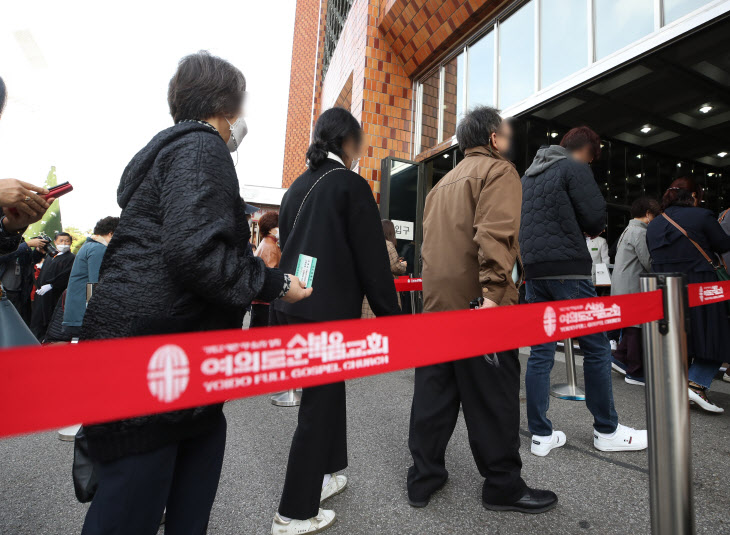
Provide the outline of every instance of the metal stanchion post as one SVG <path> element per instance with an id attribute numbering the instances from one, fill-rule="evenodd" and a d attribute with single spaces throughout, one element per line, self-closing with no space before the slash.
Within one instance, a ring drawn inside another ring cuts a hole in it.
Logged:
<path id="1" fill-rule="evenodd" d="M 641 277 L 641 292 L 663 289 L 664 319 L 643 325 L 644 370 L 645 374 L 649 453 L 650 483 L 650 502 L 652 533 L 656 535 L 683 535 L 695 533 L 692 489 L 690 424 L 689 415 L 687 352 L 685 324 L 685 307 L 686 303 L 684 281 L 682 274 L 648 274 Z"/>
<path id="2" fill-rule="evenodd" d="M 577 384 L 576 367 L 574 354 L 573 339 L 566 339 L 564 342 L 564 350 L 567 374 L 567 383 L 552 385 L 550 394 L 555 397 L 562 399 L 570 400 L 585 401 L 585 393 Z"/>
<path id="3" fill-rule="evenodd" d="M 301 403 L 301 389 L 290 389 L 290 390 L 278 393 L 271 396 L 271 403 L 276 406 L 286 407 L 299 406 Z"/>

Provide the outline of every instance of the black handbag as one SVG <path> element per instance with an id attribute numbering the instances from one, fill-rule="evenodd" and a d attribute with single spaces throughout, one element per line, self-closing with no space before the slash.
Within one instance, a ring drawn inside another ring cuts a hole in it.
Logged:
<path id="1" fill-rule="evenodd" d="M 75 494 L 79 502 L 84 503 L 90 502 L 93 498 L 97 489 L 98 483 L 98 469 L 89 456 L 88 442 L 83 425 L 78 431 L 75 437 L 74 444 L 74 454 L 72 472 Z"/>

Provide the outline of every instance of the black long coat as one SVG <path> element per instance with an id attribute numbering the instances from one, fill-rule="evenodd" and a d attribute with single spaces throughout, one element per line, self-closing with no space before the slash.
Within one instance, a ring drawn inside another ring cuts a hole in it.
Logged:
<path id="1" fill-rule="evenodd" d="M 717 282 L 717 278 L 712 267 L 691 242 L 663 217 L 659 216 L 649 224 L 647 232 L 647 241 L 652 260 L 652 271 L 659 273 L 683 273 L 688 283 L 698 283 Z M 730 353 L 730 327 L 725 302 L 720 302 L 691 308 L 689 313 L 690 321 L 690 331 L 687 339 L 689 356 L 709 360 L 720 363 L 727 360 Z M 730 251 L 730 236 L 725 233 L 712 212 L 704 208 L 672 206 L 666 209 L 666 213 L 687 232 L 690 237 L 701 246 L 710 257 Z"/>

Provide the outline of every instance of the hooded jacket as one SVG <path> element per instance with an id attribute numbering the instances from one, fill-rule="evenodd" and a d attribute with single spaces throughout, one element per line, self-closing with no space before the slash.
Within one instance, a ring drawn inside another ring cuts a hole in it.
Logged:
<path id="1" fill-rule="evenodd" d="M 560 278 L 564 276 L 583 276 L 591 279 L 593 261 L 586 245 L 584 233 L 594 236 L 599 234 L 606 226 L 606 203 L 588 165 L 573 160 L 566 149 L 558 145 L 542 146 L 522 179 L 522 219 L 519 238 L 526 278 Z"/>
<path id="2" fill-rule="evenodd" d="M 284 275 L 279 270 L 266 268 L 262 260 L 253 256 L 248 245 L 250 235 L 235 169 L 225 142 L 212 126 L 196 122 L 182 122 L 159 133 L 132 160 L 124 171 L 118 190 L 118 202 L 122 210 L 119 224 L 102 260 L 98 285 L 87 307 L 82 326 L 82 340 L 187 332 L 241 327 L 244 312 L 254 298 L 268 302 L 276 298 L 284 287 Z M 221 405 L 212 405 L 90 426 L 86 428 L 92 458 L 103 461 L 152 450 L 212 429 L 220 417 Z"/>
<path id="3" fill-rule="evenodd" d="M 520 254 L 518 241 L 521 195 L 519 176 L 513 164 L 487 147 L 465 149 L 465 158 L 437 184 L 427 196 L 424 210 L 422 247 L 424 306 L 427 312 L 468 309 L 470 301 L 481 296 L 501 305 L 513 305 L 518 303 L 518 293 L 512 277 L 512 270 Z"/>

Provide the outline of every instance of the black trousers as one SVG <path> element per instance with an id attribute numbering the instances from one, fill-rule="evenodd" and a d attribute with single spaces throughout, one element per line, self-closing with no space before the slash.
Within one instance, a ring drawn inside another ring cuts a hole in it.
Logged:
<path id="1" fill-rule="evenodd" d="M 6 291 L 7 298 L 14 306 L 25 323 L 30 327 L 31 311 L 31 304 L 29 292 L 19 291 Z"/>
<path id="2" fill-rule="evenodd" d="M 202 535 L 206 533 L 210 513 L 217 490 L 224 454 L 226 434 L 226 418 L 221 414 L 220 421 L 214 431 L 143 454 L 127 456 L 111 462 L 99 464 L 99 485 L 85 519 L 81 535 L 156 535 L 163 512 L 167 507 L 165 529 L 165 535 Z"/>
<path id="3" fill-rule="evenodd" d="M 626 365 L 626 372 L 631 375 L 636 376 L 643 376 L 643 352 L 642 329 L 638 327 L 627 327 L 622 330 L 621 339 L 614 354 L 615 358 Z"/>
<path id="4" fill-rule="evenodd" d="M 460 404 L 463 408 L 472 453 L 477 466 L 485 480 L 481 497 L 488 503 L 502 505 L 514 503 L 523 495 L 526 485 L 521 476 L 520 438 L 519 434 L 520 416 L 519 392 L 520 386 L 520 367 L 518 352 L 514 350 L 497 354 L 498 364 L 489 362 L 482 356 L 416 369 L 414 394 L 410 424 L 409 446 L 414 463 L 408 472 L 407 482 L 409 498 L 414 501 L 424 501 L 447 481 L 448 473 L 445 464 L 445 452 L 458 419 Z"/>
<path id="5" fill-rule="evenodd" d="M 288 462 L 285 482 L 278 512 L 286 517 L 303 520 L 311 518 L 318 514 L 323 478 L 325 474 L 341 471 L 347 467 L 346 406 L 346 391 L 344 382 L 303 389 L 297 427 L 292 440 Z M 304 320 L 274 311 L 272 315 L 273 323 L 277 325 L 290 325 L 304 322 Z"/>

